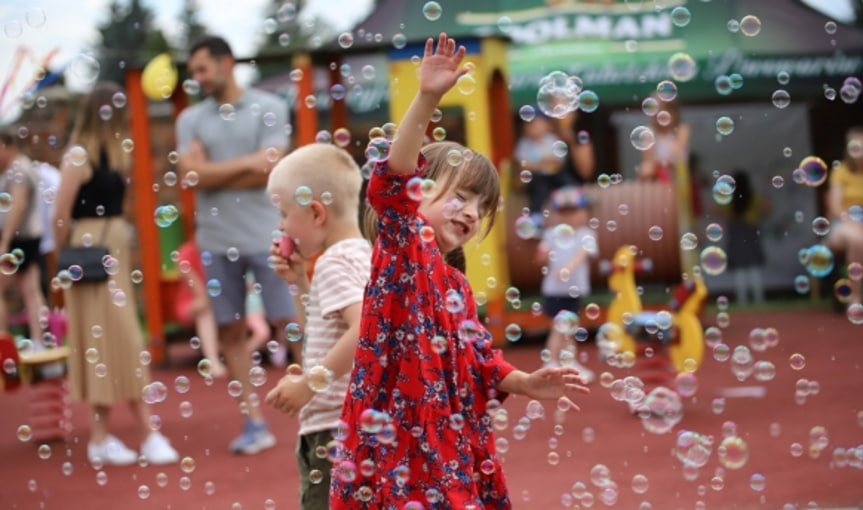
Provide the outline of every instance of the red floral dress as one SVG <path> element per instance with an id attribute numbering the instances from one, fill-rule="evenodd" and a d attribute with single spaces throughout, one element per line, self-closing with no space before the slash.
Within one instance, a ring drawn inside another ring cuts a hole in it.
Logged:
<path id="1" fill-rule="evenodd" d="M 425 171 L 425 160 L 421 157 L 415 174 L 391 175 L 384 164 L 376 166 L 366 191 L 369 203 L 379 215 L 379 235 L 374 247 L 371 278 L 366 289 L 359 342 L 343 413 L 344 429 L 336 432 L 341 447 L 330 453 L 334 457 L 330 509 L 501 509 L 512 508 L 495 448 L 489 411 L 505 397 L 494 388 L 513 369 L 491 345 L 491 336 L 478 320 L 475 301 L 465 275 L 447 264 L 433 239 L 423 228 L 425 220 L 418 212 L 419 202 L 407 196 L 408 181 Z"/>

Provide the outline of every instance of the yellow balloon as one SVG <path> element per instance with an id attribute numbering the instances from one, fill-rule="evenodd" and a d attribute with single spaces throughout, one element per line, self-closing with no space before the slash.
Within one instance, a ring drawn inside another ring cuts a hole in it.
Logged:
<path id="1" fill-rule="evenodd" d="M 143 70 L 141 79 L 143 92 L 149 98 L 153 100 L 163 100 L 169 98 L 172 94 L 177 84 L 178 78 L 178 74 L 176 68 L 172 65 L 170 53 L 162 53 L 151 60 Z"/>

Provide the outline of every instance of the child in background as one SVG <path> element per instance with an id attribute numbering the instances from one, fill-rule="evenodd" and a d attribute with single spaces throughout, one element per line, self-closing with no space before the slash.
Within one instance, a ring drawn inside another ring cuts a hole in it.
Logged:
<path id="1" fill-rule="evenodd" d="M 754 190 L 747 172 L 737 169 L 732 176 L 736 184 L 732 201 L 724 209 L 728 219 L 728 230 L 727 234 L 728 244 L 728 269 L 733 273 L 736 292 L 736 303 L 746 305 L 750 293 L 755 304 L 762 304 L 765 296 L 762 274 L 765 258 L 761 240 L 760 223 L 769 210 L 769 204 Z"/>
<path id="2" fill-rule="evenodd" d="M 543 310 L 549 318 L 553 319 L 546 346 L 548 358 L 545 366 L 575 366 L 585 381 L 592 382 L 595 374 L 575 360 L 576 346 L 574 335 L 577 324 L 575 320 L 580 310 L 581 298 L 590 294 L 590 276 L 589 257 L 595 257 L 597 253 L 596 233 L 587 226 L 589 218 L 589 200 L 578 187 L 565 187 L 552 192 L 549 203 L 550 209 L 548 226 L 544 231 L 542 240 L 537 249 L 537 258 L 546 268 L 541 289 L 544 300 Z"/>
<path id="3" fill-rule="evenodd" d="M 529 199 L 528 206 L 530 210 L 532 220 L 538 228 L 542 228 L 543 216 L 542 208 L 552 190 L 559 187 L 557 175 L 563 163 L 565 154 L 556 155 L 554 149 L 555 142 L 559 140 L 549 119 L 541 115 L 537 115 L 533 120 L 524 123 L 522 127 L 522 135 L 517 142 L 514 153 L 515 161 L 522 168 L 530 171 L 532 175 L 530 180 L 527 184 Z"/>
<path id="4" fill-rule="evenodd" d="M 318 453 L 333 441 L 340 420 L 342 405 L 345 399 L 359 332 L 363 295 L 370 273 L 371 247 L 360 231 L 358 217 L 361 180 L 360 169 L 348 153 L 329 144 L 314 144 L 297 149 L 280 161 L 269 176 L 268 193 L 277 197 L 282 217 L 278 228 L 291 240 L 281 239 L 271 249 L 275 272 L 296 290 L 294 298 L 299 315 L 304 318 L 303 373 L 285 375 L 267 395 L 265 401 L 291 416 L 299 416 L 300 427 L 296 455 L 301 482 L 299 494 L 302 510 L 325 510 L 329 508 L 331 459 Z M 310 282 L 307 276 L 306 263 L 310 256 L 319 253 Z M 293 244 L 293 252 L 286 257 L 279 243 Z"/>
<path id="5" fill-rule="evenodd" d="M 246 321 L 249 343 L 249 352 L 253 353 L 266 348 L 271 362 L 274 366 L 283 367 L 287 364 L 288 354 L 288 349 L 283 343 L 273 342 L 277 347 L 273 350 L 268 348 L 268 342 L 273 339 L 271 327 L 267 319 L 259 284 L 255 280 L 253 271 L 248 271 L 246 275 Z"/>
<path id="6" fill-rule="evenodd" d="M 332 509 L 403 509 L 412 501 L 436 508 L 511 508 L 488 414 L 511 392 L 542 400 L 559 400 L 558 405 L 576 408 L 567 395 L 587 391 L 575 367 L 543 368 L 528 375 L 504 361 L 500 351 L 491 348 L 491 338 L 478 317 L 476 303 L 465 275 L 445 262 L 444 255 L 461 247 L 476 236 L 486 218 L 485 233 L 491 228 L 500 203 L 499 173 L 487 158 L 450 141 L 422 146 L 424 134 L 440 99 L 468 69 L 459 67 L 466 50 L 441 33 L 435 52 L 433 39 L 428 39 L 420 67 L 419 90 L 397 129 L 388 158 L 377 163 L 367 187 L 367 200 L 378 216 L 378 234 L 373 251 L 372 275 L 364 297 L 359 343 L 342 416 L 345 424 L 340 433 L 339 461 L 334 465 L 330 504 Z M 428 192 L 423 180 L 434 181 L 434 187 Z"/>
<path id="7" fill-rule="evenodd" d="M 225 365 L 220 361 L 219 353 L 218 330 L 210 303 L 201 260 L 196 244 L 192 239 L 182 244 L 178 250 L 178 266 L 181 276 L 181 281 L 175 301 L 177 317 L 184 326 L 194 324 L 196 334 L 201 342 L 201 348 L 203 355 L 210 363 L 210 375 L 215 378 L 222 378 L 228 373 Z"/>
<path id="8" fill-rule="evenodd" d="M 177 318 L 183 324 L 188 326 L 194 324 L 196 333 L 201 343 L 201 349 L 204 357 L 210 361 L 210 375 L 215 378 L 227 376 L 227 367 L 220 361 L 219 350 L 218 329 L 209 298 L 200 254 L 194 240 L 188 240 L 178 249 L 177 262 L 181 277 L 181 283 L 175 301 Z M 258 349 L 261 343 L 271 337 L 270 330 L 262 309 L 257 310 L 249 310 L 246 315 L 246 321 L 249 332 L 250 344 L 250 352 Z"/>

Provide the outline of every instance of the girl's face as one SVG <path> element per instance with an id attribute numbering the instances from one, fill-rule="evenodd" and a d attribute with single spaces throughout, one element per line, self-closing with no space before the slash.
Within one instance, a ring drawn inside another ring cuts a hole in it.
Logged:
<path id="1" fill-rule="evenodd" d="M 441 253 L 447 253 L 463 245 L 477 234 L 481 225 L 481 221 L 485 214 L 482 204 L 482 198 L 479 194 L 462 189 L 454 188 L 428 198 L 424 198 L 419 207 L 419 211 L 427 220 L 427 225 L 433 229 L 435 240 Z"/>

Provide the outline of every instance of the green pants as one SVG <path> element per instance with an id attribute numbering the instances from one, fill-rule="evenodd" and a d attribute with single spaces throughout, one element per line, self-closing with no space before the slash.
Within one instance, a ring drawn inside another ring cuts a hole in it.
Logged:
<path id="1" fill-rule="evenodd" d="M 333 439 L 333 430 L 327 430 L 299 436 L 297 444 L 296 453 L 300 478 L 300 505 L 302 510 L 329 510 L 329 497 L 332 463 L 325 454 L 328 445 Z M 318 450 L 324 453 L 323 457 L 318 456 Z"/>

